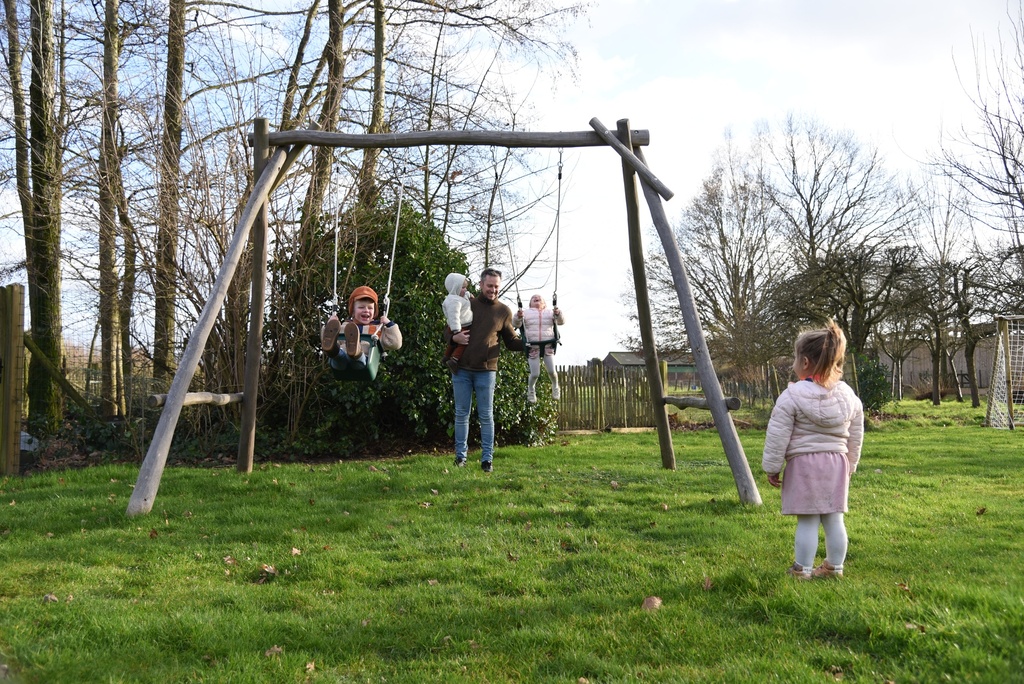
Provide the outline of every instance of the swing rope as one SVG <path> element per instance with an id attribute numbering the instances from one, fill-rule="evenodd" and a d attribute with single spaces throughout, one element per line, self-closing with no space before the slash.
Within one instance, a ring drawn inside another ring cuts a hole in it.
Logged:
<path id="1" fill-rule="evenodd" d="M 397 240 L 400 224 L 401 210 L 404 193 L 404 185 L 400 183 L 398 196 L 395 225 L 391 255 L 389 266 L 389 273 L 387 283 L 387 288 L 383 299 L 382 316 L 388 317 L 390 306 L 390 297 L 393 271 L 397 244 Z M 380 333 L 380 328 L 376 329 L 371 337 L 373 344 L 379 345 Z M 387 356 L 387 352 L 381 346 L 381 360 Z"/>
<path id="2" fill-rule="evenodd" d="M 557 297 L 560 238 L 560 218 L 562 198 L 563 150 L 559 147 L 559 155 L 557 181 L 557 195 L 556 214 L 554 227 L 555 243 L 554 289 L 552 297 L 552 307 L 557 308 Z M 516 292 L 517 309 L 522 310 L 523 306 L 518 286 L 518 273 L 515 263 L 502 195 L 499 189 L 498 195 L 502 218 L 513 276 L 513 282 Z M 553 336 L 552 340 L 544 340 L 538 341 L 542 351 L 547 344 L 561 345 L 557 322 L 552 322 Z M 520 329 L 522 335 L 529 348 L 530 342 L 526 334 L 524 316 Z M 498 188 L 498 173 L 495 169 L 495 188 Z"/>
<path id="3" fill-rule="evenodd" d="M 506 237 L 506 242 L 509 252 L 510 263 L 512 270 L 512 279 L 516 292 L 516 298 L 518 309 L 522 310 L 523 306 L 518 286 L 518 277 L 507 222 L 505 209 L 503 203 L 503 199 L 498 182 L 499 178 L 496 168 L 495 173 L 495 185 L 498 195 L 502 220 Z"/>

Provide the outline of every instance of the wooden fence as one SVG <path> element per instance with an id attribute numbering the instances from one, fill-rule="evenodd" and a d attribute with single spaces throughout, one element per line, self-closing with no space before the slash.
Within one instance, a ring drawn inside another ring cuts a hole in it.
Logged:
<path id="1" fill-rule="evenodd" d="M 655 427 L 654 414 L 646 374 L 644 368 L 606 368 L 601 365 L 587 366 L 564 366 L 558 368 L 561 395 L 558 404 L 558 430 L 602 430 L 608 428 Z"/>

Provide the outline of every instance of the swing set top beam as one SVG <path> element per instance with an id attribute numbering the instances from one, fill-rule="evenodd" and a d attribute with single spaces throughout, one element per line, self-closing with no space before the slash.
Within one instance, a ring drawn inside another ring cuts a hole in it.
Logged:
<path id="1" fill-rule="evenodd" d="M 299 144 L 331 147 L 366 148 L 383 148 L 414 147 L 428 145 L 484 145 L 514 148 L 527 147 L 544 148 L 599 147 L 609 144 L 596 131 L 562 132 L 497 131 L 477 130 L 470 131 L 444 130 L 383 134 L 355 134 L 310 130 L 289 130 L 269 133 L 268 142 L 271 147 L 286 146 Z M 651 140 L 649 130 L 631 130 L 632 145 L 647 146 Z"/>

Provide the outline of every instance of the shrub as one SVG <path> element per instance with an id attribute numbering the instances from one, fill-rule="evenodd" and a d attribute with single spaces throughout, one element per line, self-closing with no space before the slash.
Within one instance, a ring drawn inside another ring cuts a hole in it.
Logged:
<path id="1" fill-rule="evenodd" d="M 877 360 L 858 353 L 855 358 L 856 368 L 857 387 L 859 396 L 866 410 L 877 412 L 892 399 L 891 387 L 883 365 Z"/>

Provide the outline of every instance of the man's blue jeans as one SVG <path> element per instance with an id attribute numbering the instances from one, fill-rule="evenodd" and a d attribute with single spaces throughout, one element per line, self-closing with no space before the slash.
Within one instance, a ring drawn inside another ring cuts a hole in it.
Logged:
<path id="1" fill-rule="evenodd" d="M 481 461 L 490 461 L 493 457 L 494 435 L 493 400 L 495 387 L 496 371 L 473 371 L 460 369 L 452 378 L 455 407 L 455 445 L 456 459 L 466 459 L 468 448 L 469 418 L 474 394 L 476 395 L 477 411 L 481 432 Z"/>

